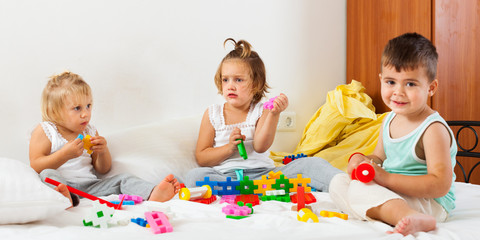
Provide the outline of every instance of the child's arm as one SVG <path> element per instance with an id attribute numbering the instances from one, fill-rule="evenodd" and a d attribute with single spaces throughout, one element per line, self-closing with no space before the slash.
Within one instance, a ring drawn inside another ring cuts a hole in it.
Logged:
<path id="1" fill-rule="evenodd" d="M 451 140 L 449 132 L 443 124 L 439 123 L 432 123 L 426 130 L 422 138 L 423 147 L 427 164 L 427 174 L 418 176 L 410 176 L 398 174 L 391 174 L 379 167 L 374 166 L 376 171 L 375 180 L 378 184 L 385 186 L 395 192 L 415 197 L 432 198 L 436 198 L 441 197 L 447 194 L 451 186 L 453 173 L 450 156 L 450 151 Z"/>
<path id="2" fill-rule="evenodd" d="M 383 146 L 383 129 L 381 126 L 380 130 L 379 135 L 377 142 L 377 144 L 372 154 L 365 156 L 361 154 L 356 154 L 352 155 L 349 162 L 347 166 L 347 172 L 350 176 L 352 172 L 357 166 L 363 162 L 366 162 L 382 166 L 383 162 L 386 158 L 386 157 Z"/>
<path id="3" fill-rule="evenodd" d="M 52 154 L 50 154 L 51 150 L 51 143 L 43 130 L 42 126 L 38 125 L 32 133 L 29 145 L 29 154 L 30 164 L 33 169 L 38 173 L 46 169 L 56 169 L 62 165 L 69 160 L 75 158 L 79 156 L 84 152 L 83 143 L 81 139 L 76 139 L 67 143 L 59 150 Z"/>
<path id="4" fill-rule="evenodd" d="M 217 166 L 233 154 L 237 147 L 237 146 L 241 141 L 236 139 L 245 139 L 245 136 L 241 135 L 240 129 L 236 128 L 231 134 L 229 139 L 229 143 L 223 146 L 213 148 L 215 133 L 215 131 L 209 120 L 208 108 L 204 113 L 199 131 L 195 154 L 197 162 L 200 166 L 205 167 Z"/>
<path id="5" fill-rule="evenodd" d="M 96 132 L 96 136 L 92 137 L 91 138 L 91 143 L 94 145 L 90 148 L 93 152 L 91 156 L 92 156 L 92 164 L 97 173 L 103 174 L 107 173 L 110 169 L 111 168 L 112 160 L 109 150 L 107 146 L 107 142 L 105 138 L 101 136 L 98 135 L 98 132 Z"/>
<path id="6" fill-rule="evenodd" d="M 280 114 L 283 111 L 287 108 L 288 104 L 288 99 L 286 95 L 282 93 L 274 101 L 273 107 L 271 110 L 265 109 L 264 110 L 262 115 L 258 121 L 256 126 L 254 138 L 253 142 L 253 146 L 256 152 L 262 153 L 268 150 L 273 143 Z"/>

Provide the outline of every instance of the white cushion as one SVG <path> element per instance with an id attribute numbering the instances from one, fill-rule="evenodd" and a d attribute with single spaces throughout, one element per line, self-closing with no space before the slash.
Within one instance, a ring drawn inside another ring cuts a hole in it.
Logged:
<path id="1" fill-rule="evenodd" d="M 179 182 L 184 182 L 186 173 L 191 169 L 198 166 L 195 160 L 195 147 L 201 120 L 201 116 L 184 118 L 135 127 L 105 135 L 110 152 L 112 156 L 112 168 L 108 173 L 99 177 L 103 178 L 122 173 L 129 173 L 155 184 L 160 182 L 163 178 L 169 174 L 173 174 Z"/>
<path id="2" fill-rule="evenodd" d="M 32 221 L 41 220 L 54 215 L 62 211 L 71 206 L 69 199 L 65 197 L 58 192 L 49 187 L 42 182 L 35 171 L 29 166 L 20 161 L 6 158 L 0 158 L 0 224 L 26 223 Z"/>

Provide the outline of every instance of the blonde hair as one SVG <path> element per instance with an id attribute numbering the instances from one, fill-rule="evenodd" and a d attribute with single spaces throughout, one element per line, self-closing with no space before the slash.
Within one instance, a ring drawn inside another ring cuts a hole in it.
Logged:
<path id="1" fill-rule="evenodd" d="M 75 97 L 83 96 L 91 98 L 91 90 L 88 84 L 77 74 L 66 71 L 58 75 L 51 76 L 49 80 L 42 93 L 41 106 L 42 120 L 57 123 L 63 121 L 62 112 L 65 105 L 65 100 L 70 96 L 77 96 Z"/>
<path id="2" fill-rule="evenodd" d="M 266 81 L 266 72 L 264 64 L 262 60 L 256 52 L 251 50 L 251 46 L 248 42 L 244 40 L 240 40 L 237 42 L 231 38 L 227 38 L 224 42 L 224 48 L 227 41 L 232 41 L 234 44 L 234 50 L 230 51 L 222 60 L 218 68 L 214 78 L 215 83 L 219 94 L 223 94 L 222 89 L 222 77 L 221 73 L 222 67 L 224 62 L 228 60 L 237 59 L 243 61 L 249 67 L 250 71 L 250 76 L 252 80 L 252 85 L 253 97 L 252 101 L 254 104 L 259 102 L 265 95 L 268 91 L 269 86 Z"/>

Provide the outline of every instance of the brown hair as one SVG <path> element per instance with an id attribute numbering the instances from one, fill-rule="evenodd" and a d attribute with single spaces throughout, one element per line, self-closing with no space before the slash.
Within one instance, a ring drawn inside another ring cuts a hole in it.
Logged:
<path id="1" fill-rule="evenodd" d="M 268 91 L 269 86 L 266 81 L 266 72 L 264 64 L 262 60 L 256 52 L 251 50 L 251 46 L 248 42 L 244 40 L 240 40 L 237 42 L 231 38 L 227 38 L 224 42 L 224 46 L 229 41 L 233 41 L 235 48 L 226 55 L 222 60 L 219 66 L 215 75 L 214 80 L 218 90 L 218 94 L 222 94 L 222 77 L 221 72 L 223 63 L 228 60 L 235 59 L 241 60 L 249 66 L 250 72 L 250 76 L 252 80 L 252 85 L 253 97 L 252 101 L 254 104 L 259 102 L 265 95 Z"/>
<path id="2" fill-rule="evenodd" d="M 91 90 L 88 84 L 77 74 L 66 71 L 58 75 L 51 76 L 47 84 L 44 89 L 42 94 L 41 105 L 41 109 L 42 117 L 43 121 L 48 121 L 58 123 L 63 120 L 61 113 L 62 113 L 67 96 L 85 96 L 91 98 Z"/>
<path id="3" fill-rule="evenodd" d="M 438 56 L 435 46 L 428 39 L 417 33 L 407 33 L 392 39 L 388 43 L 385 47 L 381 59 L 381 69 L 385 66 L 390 66 L 395 67 L 396 71 L 407 70 L 414 70 L 419 67 L 424 67 L 430 82 L 436 79 Z"/>

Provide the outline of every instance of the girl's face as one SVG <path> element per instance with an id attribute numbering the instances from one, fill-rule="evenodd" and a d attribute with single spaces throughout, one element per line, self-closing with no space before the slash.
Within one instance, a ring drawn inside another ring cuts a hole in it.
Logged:
<path id="1" fill-rule="evenodd" d="M 437 87 L 438 81 L 436 80 L 430 82 L 426 74 L 424 67 L 419 67 L 414 70 L 403 70 L 399 72 L 396 71 L 395 67 L 388 66 L 384 66 L 381 75 L 380 73 L 381 89 L 381 93 L 384 103 L 393 111 L 398 114 L 414 116 L 429 108 L 428 103 L 427 105 L 428 98 L 434 94 Z"/>
<path id="2" fill-rule="evenodd" d="M 241 60 L 238 59 L 226 60 L 222 65 L 221 73 L 222 79 L 222 94 L 228 103 L 233 106 L 239 108 L 245 107 L 249 107 L 251 103 L 253 98 L 252 85 L 252 80 L 250 76 L 250 69 L 248 65 Z"/>
<path id="3" fill-rule="evenodd" d="M 64 131 L 77 134 L 83 133 L 87 126 L 89 122 L 91 117 L 91 113 L 92 101 L 91 97 L 85 96 L 70 96 L 65 99 L 64 106 L 62 113 L 63 120 L 61 124 L 60 124 Z"/>

